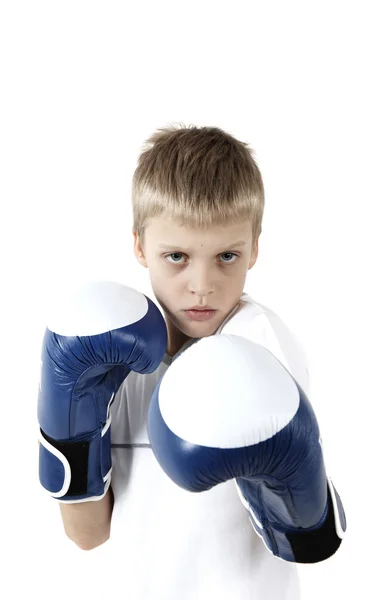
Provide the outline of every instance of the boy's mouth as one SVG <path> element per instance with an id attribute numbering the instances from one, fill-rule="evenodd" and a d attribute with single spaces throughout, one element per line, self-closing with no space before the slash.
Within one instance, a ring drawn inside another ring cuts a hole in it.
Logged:
<path id="1" fill-rule="evenodd" d="M 187 317 L 192 320 L 197 321 L 204 321 L 208 320 L 214 316 L 216 312 L 216 310 L 214 309 L 204 308 L 202 309 L 192 309 L 186 310 L 184 311 Z"/>
<path id="2" fill-rule="evenodd" d="M 195 305 L 185 310 L 196 310 L 200 311 L 209 310 L 215 310 L 214 308 L 209 305 L 203 306 L 199 305 Z"/>

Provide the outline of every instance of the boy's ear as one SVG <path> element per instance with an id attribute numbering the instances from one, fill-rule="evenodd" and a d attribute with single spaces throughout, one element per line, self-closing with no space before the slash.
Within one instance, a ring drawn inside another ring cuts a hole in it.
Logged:
<path id="1" fill-rule="evenodd" d="M 252 253 L 250 257 L 250 259 L 248 269 L 249 270 L 253 267 L 257 260 L 258 254 L 258 244 L 259 238 L 258 238 L 254 245 Z"/>
<path id="2" fill-rule="evenodd" d="M 134 242 L 134 252 L 135 256 L 138 261 L 142 266 L 147 267 L 147 263 L 145 258 L 143 249 L 139 238 L 137 232 L 133 232 Z"/>

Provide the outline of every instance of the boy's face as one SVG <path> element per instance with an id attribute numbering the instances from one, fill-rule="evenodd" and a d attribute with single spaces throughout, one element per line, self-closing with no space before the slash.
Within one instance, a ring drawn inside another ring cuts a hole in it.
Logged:
<path id="1" fill-rule="evenodd" d="M 239 301 L 244 287 L 248 270 L 255 264 L 258 254 L 258 240 L 252 248 L 252 237 L 251 222 L 242 221 L 212 228 L 206 231 L 185 228 L 177 224 L 167 216 L 161 216 L 152 219 L 146 228 L 144 246 L 134 232 L 134 251 L 137 259 L 144 267 L 148 268 L 153 292 L 164 312 L 168 333 L 168 341 L 167 354 L 174 355 L 188 338 L 200 338 L 212 335 Z M 212 317 L 204 321 L 196 321 L 189 318 L 184 311 L 198 305 L 202 308 L 206 306 L 212 307 L 215 311 Z"/>

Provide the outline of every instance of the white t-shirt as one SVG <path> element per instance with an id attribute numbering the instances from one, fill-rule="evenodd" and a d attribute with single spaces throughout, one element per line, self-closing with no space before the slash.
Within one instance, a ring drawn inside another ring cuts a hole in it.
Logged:
<path id="1" fill-rule="evenodd" d="M 163 472 L 152 452 L 147 433 L 146 420 L 149 403 L 156 384 L 178 355 L 172 358 L 166 354 L 154 374 L 143 375 L 131 372 L 120 387 L 112 407 L 112 453 L 113 467 L 111 484 L 115 500 L 111 525 L 111 537 L 103 549 L 113 556 L 112 590 L 122 599 L 141 600 L 210 600 L 215 597 L 221 600 L 300 600 L 297 566 L 273 556 L 252 528 L 247 511 L 239 498 L 234 481 L 225 482 L 205 492 L 193 493 L 181 489 Z M 275 313 L 243 293 L 239 303 L 215 333 L 235 333 L 249 338 L 269 349 L 290 372 L 308 395 L 308 374 L 306 357 L 300 344 Z M 191 339 L 177 355 L 199 340 Z"/>

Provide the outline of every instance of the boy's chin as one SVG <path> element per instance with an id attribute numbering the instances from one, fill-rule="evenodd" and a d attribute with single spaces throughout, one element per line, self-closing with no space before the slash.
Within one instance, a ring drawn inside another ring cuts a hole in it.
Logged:
<path id="1" fill-rule="evenodd" d="M 182 324 L 182 327 L 179 327 L 180 331 L 185 335 L 191 338 L 196 337 L 200 338 L 212 335 L 218 328 L 220 324 L 213 320 L 208 322 L 193 322 L 185 324 Z"/>

